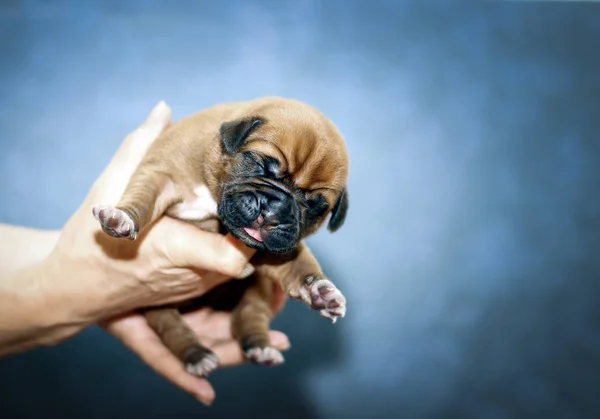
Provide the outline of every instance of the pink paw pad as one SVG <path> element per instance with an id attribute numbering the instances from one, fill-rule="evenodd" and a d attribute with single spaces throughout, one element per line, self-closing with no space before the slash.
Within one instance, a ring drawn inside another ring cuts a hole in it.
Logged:
<path id="1" fill-rule="evenodd" d="M 96 205 L 92 211 L 94 216 L 100 223 L 103 231 L 113 237 L 120 238 L 127 238 L 134 240 L 137 236 L 137 230 L 133 219 L 124 211 L 112 206 L 100 206 Z"/>
<path id="2" fill-rule="evenodd" d="M 300 297 L 309 305 L 314 309 L 319 311 L 322 316 L 328 318 L 334 323 L 340 317 L 344 317 L 346 313 L 346 300 L 342 293 L 332 282 L 325 278 L 320 278 L 312 276 L 308 276 L 304 281 L 303 285 L 300 289 Z"/>

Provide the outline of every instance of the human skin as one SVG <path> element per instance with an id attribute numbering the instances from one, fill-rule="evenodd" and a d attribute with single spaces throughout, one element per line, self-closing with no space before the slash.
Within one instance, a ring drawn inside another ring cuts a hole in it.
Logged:
<path id="1" fill-rule="evenodd" d="M 188 374 L 181 363 L 164 346 L 142 316 L 136 312 L 137 308 L 178 302 L 199 296 L 240 273 L 255 252 L 229 235 L 225 236 L 202 231 L 191 225 L 168 217 L 162 217 L 134 241 L 119 240 L 105 235 L 90 210 L 97 202 L 116 203 L 133 172 L 151 143 L 171 122 L 171 109 L 161 101 L 142 125 L 127 137 L 105 170 L 96 181 L 82 204 L 60 231 L 48 231 L 0 224 L 0 357 L 62 342 L 90 326 L 98 324 L 122 342 L 158 373 L 206 404 L 211 404 L 216 395 L 208 381 Z M 184 315 L 185 319 L 203 342 L 219 356 L 222 368 L 245 363 L 241 350 L 231 334 L 231 314 L 204 308 Z M 277 331 L 270 331 L 272 346 L 285 351 L 290 345 L 286 335 Z M 283 307 L 286 297 L 279 287 L 275 287 L 274 312 L 279 312 Z"/>

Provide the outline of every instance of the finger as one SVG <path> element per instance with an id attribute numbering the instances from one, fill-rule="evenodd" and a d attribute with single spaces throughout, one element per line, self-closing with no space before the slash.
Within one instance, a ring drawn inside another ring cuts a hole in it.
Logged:
<path id="1" fill-rule="evenodd" d="M 287 300 L 287 295 L 279 284 L 274 283 L 272 303 L 272 309 L 274 315 L 278 314 L 284 307 Z"/>
<path id="2" fill-rule="evenodd" d="M 178 387 L 194 396 L 203 403 L 209 405 L 214 401 L 215 393 L 210 383 L 206 380 L 191 375 L 185 370 L 183 365 L 162 343 L 158 337 L 150 328 L 143 317 L 139 316 L 139 321 L 136 317 L 133 324 L 131 319 L 125 319 L 129 324 L 124 323 L 122 327 L 117 323 L 107 327 L 107 329 L 114 334 L 131 350 L 135 353 L 149 366 L 160 375 L 174 384 Z M 121 328 L 125 330 L 121 333 Z"/>
<path id="3" fill-rule="evenodd" d="M 195 333 L 199 336 L 206 336 L 207 343 L 228 340 L 232 338 L 231 327 L 231 321 L 232 317 L 231 313 L 223 311 L 217 311 L 211 312 L 207 317 L 205 310 L 199 310 L 184 314 L 184 318 L 186 322 Z"/>
<path id="4" fill-rule="evenodd" d="M 172 115 L 170 107 L 164 101 L 160 101 L 154 107 L 145 121 L 135 130 L 127 136 L 115 154 L 109 166 L 114 169 L 124 166 L 131 166 L 136 167 L 139 163 L 147 150 L 153 142 L 167 127 L 170 123 Z"/>
<path id="5" fill-rule="evenodd" d="M 155 139 L 170 125 L 172 113 L 169 106 L 162 100 L 155 106 L 146 120 L 134 131 L 127 136 L 96 183 L 107 183 L 111 187 L 106 191 L 107 195 L 101 197 L 101 200 L 112 203 L 119 198 L 124 190 L 129 179 L 143 158 L 146 152 Z"/>
<path id="6" fill-rule="evenodd" d="M 238 342 L 234 340 L 229 340 L 219 344 L 211 348 L 217 355 L 219 358 L 219 368 L 225 368 L 239 365 L 246 362 L 245 356 Z M 288 337 L 283 332 L 277 331 L 268 331 L 271 346 L 280 351 L 285 351 L 289 349 L 291 345 Z"/>
<path id="7" fill-rule="evenodd" d="M 225 235 L 203 231 L 193 226 L 176 220 L 171 221 L 179 226 L 170 225 L 165 233 L 165 240 L 161 242 L 162 250 L 168 261 L 175 266 L 210 271 L 222 274 L 229 278 L 238 276 L 247 268 L 248 262 L 256 251 L 245 245 L 230 234 Z"/>

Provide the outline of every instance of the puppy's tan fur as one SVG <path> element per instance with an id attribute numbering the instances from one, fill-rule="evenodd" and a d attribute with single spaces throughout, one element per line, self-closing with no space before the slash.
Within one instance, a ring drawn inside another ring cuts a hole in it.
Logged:
<path id="1" fill-rule="evenodd" d="M 250 133 L 240 150 L 272 157 L 280 163 L 279 169 L 289 174 L 289 181 L 309 197 L 320 194 L 326 199 L 329 210 L 304 231 L 302 238 L 314 233 L 322 226 L 331 210 L 343 199 L 347 206 L 346 186 L 349 168 L 349 160 L 344 140 L 335 126 L 316 109 L 299 101 L 274 97 L 268 97 L 251 101 L 222 104 L 199 112 L 172 125 L 154 142 L 134 174 L 116 207 L 96 206 L 93 212 L 110 235 L 135 239 L 138 232 L 164 214 L 194 223 L 204 230 L 217 232 L 221 229 L 215 205 L 220 201 L 224 182 L 228 179 L 235 156 L 224 152 L 219 130 L 225 122 L 258 116 L 268 121 Z M 284 357 L 271 347 L 267 334 L 271 317 L 272 281 L 277 282 L 291 297 L 300 299 L 333 320 L 345 314 L 345 298 L 325 276 L 306 244 L 301 240 L 295 250 L 280 255 L 258 252 L 251 261 L 253 268 L 241 275 L 250 277 L 248 286 L 234 312 L 233 332 L 251 360 L 265 364 L 278 364 Z M 144 310 L 147 320 L 169 349 L 185 364 L 190 373 L 206 377 L 217 366 L 218 360 L 211 350 L 204 347 L 183 320 L 177 307 L 163 307 Z"/>

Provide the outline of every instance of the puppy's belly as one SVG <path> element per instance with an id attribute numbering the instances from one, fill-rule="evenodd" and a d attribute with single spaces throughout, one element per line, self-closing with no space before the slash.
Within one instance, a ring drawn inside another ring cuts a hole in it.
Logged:
<path id="1" fill-rule="evenodd" d="M 193 189 L 192 198 L 180 203 L 174 205 L 167 210 L 167 214 L 171 217 L 187 221 L 202 221 L 217 216 L 217 204 L 208 188 L 204 185 L 199 185 Z"/>

